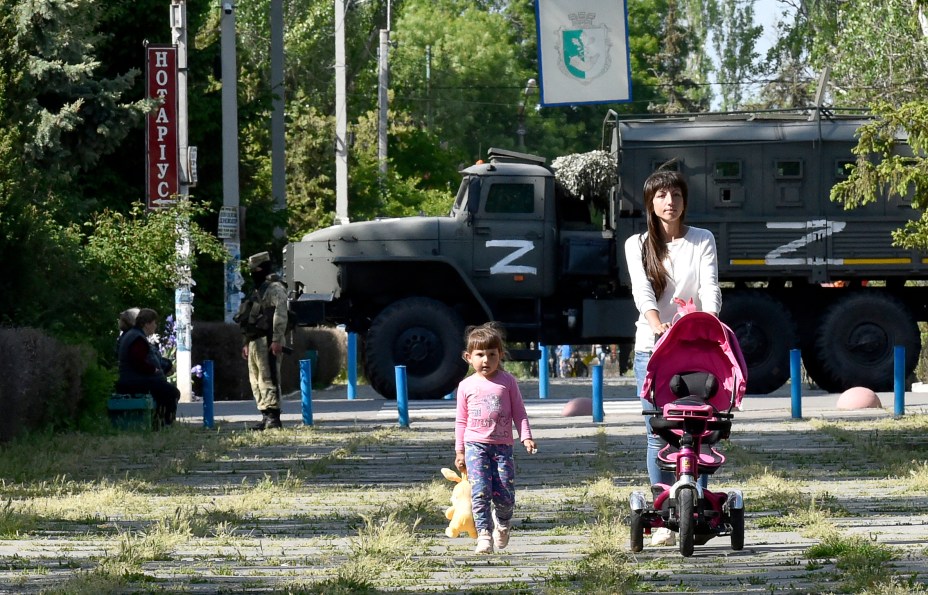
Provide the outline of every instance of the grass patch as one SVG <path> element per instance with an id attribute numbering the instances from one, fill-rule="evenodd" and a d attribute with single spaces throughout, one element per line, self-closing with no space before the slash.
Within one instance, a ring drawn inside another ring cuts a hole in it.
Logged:
<path id="1" fill-rule="evenodd" d="M 842 536 L 835 532 L 824 537 L 820 543 L 806 549 L 805 556 L 811 560 L 834 559 L 837 579 L 841 582 L 848 593 L 876 592 L 885 587 L 894 589 L 901 584 L 893 574 L 893 569 L 889 563 L 898 556 L 897 550 L 856 536 Z"/>
<path id="2" fill-rule="evenodd" d="M 623 523 L 612 521 L 594 523 L 590 529 L 589 542 L 580 559 L 561 572 L 547 579 L 546 595 L 560 595 L 570 593 L 582 593 L 592 595 L 627 593 L 638 588 L 638 579 L 633 567 L 627 548 L 627 528 Z"/>

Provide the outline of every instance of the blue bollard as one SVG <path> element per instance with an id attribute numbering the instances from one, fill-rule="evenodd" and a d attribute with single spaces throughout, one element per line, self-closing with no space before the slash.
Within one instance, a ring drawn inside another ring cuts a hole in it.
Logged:
<path id="1" fill-rule="evenodd" d="M 399 365 L 395 367 L 395 373 L 396 391 L 398 414 L 398 422 L 400 427 L 409 428 L 408 397 L 407 391 L 406 366 Z"/>
<path id="2" fill-rule="evenodd" d="M 548 397 L 549 378 L 548 375 L 548 347 L 545 345 L 539 345 L 541 354 L 538 364 L 539 376 L 539 398 L 544 399 Z"/>
<path id="3" fill-rule="evenodd" d="M 604 416 L 603 393 L 603 367 L 600 363 L 592 367 L 592 410 L 593 422 L 599 423 L 603 422 Z"/>
<path id="4" fill-rule="evenodd" d="M 347 338 L 347 400 L 355 400 L 357 391 L 357 333 L 349 332 Z"/>
<path id="5" fill-rule="evenodd" d="M 801 353 L 799 349 L 790 349 L 791 386 L 792 419 L 802 419 L 801 398 Z"/>
<path id="6" fill-rule="evenodd" d="M 313 426 L 312 395 L 312 360 L 308 359 L 302 359 L 300 363 L 301 397 L 301 407 L 303 424 L 309 426 Z"/>
<path id="7" fill-rule="evenodd" d="M 214 364 L 212 360 L 205 360 L 203 364 L 203 422 L 205 428 L 210 429 L 214 428 Z"/>
<path id="8" fill-rule="evenodd" d="M 894 415 L 898 417 L 904 415 L 905 385 L 905 346 L 896 345 L 894 349 Z"/>

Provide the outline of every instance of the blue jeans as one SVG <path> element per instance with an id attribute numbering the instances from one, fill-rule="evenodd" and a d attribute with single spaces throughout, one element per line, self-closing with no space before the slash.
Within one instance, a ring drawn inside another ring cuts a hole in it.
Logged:
<path id="1" fill-rule="evenodd" d="M 673 472 L 661 470 L 657 461 L 658 452 L 667 444 L 662 438 L 652 432 L 651 421 L 652 416 L 645 416 L 645 421 L 647 440 L 646 465 L 651 486 L 660 483 L 671 485 L 675 482 L 675 477 Z M 640 397 L 647 371 L 647 366 L 651 356 L 650 352 L 635 351 L 633 366 L 636 380 L 636 394 Z M 707 488 L 708 480 L 708 475 L 704 474 L 699 476 L 698 483 L 703 489 Z M 651 410 L 655 408 L 651 402 L 641 397 L 642 410 Z"/>

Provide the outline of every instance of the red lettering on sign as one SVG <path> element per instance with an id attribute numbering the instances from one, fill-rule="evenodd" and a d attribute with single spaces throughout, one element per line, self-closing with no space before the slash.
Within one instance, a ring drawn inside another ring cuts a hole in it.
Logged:
<path id="1" fill-rule="evenodd" d="M 147 204 L 149 209 L 164 208 L 174 203 L 179 187 L 177 115 L 177 57 L 176 48 L 172 46 L 156 46 L 150 45 L 146 48 L 147 82 L 147 97 L 158 100 L 160 105 L 148 115 L 146 125 L 147 153 Z"/>

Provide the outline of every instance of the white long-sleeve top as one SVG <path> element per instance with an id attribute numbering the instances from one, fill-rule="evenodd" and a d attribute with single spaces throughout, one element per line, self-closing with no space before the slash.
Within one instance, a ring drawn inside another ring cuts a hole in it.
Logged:
<path id="1" fill-rule="evenodd" d="M 673 301 L 676 297 L 688 302 L 691 297 L 697 310 L 717 314 L 721 308 L 721 293 L 718 282 L 718 264 L 715 238 L 709 230 L 689 226 L 685 235 L 668 243 L 668 255 L 664 262 L 668 277 L 668 283 L 662 296 L 658 299 L 646 274 L 642 261 L 642 244 L 648 232 L 629 237 L 625 243 L 626 261 L 632 284 L 633 299 L 640 314 L 636 324 L 635 351 L 651 352 L 655 342 L 654 334 L 645 316 L 647 310 L 658 310 L 661 322 L 670 322 L 677 311 L 677 306 Z"/>

